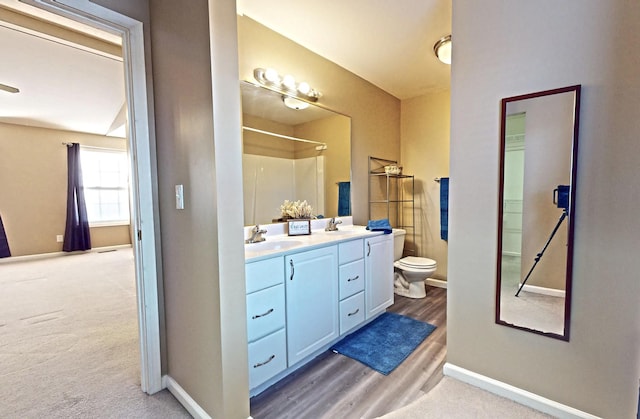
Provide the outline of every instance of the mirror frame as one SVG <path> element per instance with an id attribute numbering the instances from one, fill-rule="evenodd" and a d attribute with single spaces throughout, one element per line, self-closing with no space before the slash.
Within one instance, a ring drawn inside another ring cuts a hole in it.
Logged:
<path id="1" fill-rule="evenodd" d="M 495 323 L 505 326 L 569 342 L 570 334 L 570 324 L 574 242 L 574 232 L 576 209 L 577 169 L 579 122 L 581 85 L 574 85 L 565 87 L 505 98 L 501 100 L 500 151 L 499 178 L 498 211 L 497 279 L 496 290 Z M 511 323 L 501 319 L 501 290 L 503 235 L 503 210 L 505 170 L 506 132 L 507 107 L 509 103 L 546 96 L 574 92 L 574 114 L 571 159 L 569 205 L 569 210 L 567 236 L 567 249 L 565 287 L 564 322 L 564 330 L 563 334 L 542 331 Z"/>

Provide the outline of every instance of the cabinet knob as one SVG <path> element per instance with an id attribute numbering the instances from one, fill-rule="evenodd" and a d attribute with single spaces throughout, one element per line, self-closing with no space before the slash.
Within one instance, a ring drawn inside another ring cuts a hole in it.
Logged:
<path id="1" fill-rule="evenodd" d="M 367 256 L 370 256 L 371 251 L 371 247 L 370 242 L 367 242 L 367 246 L 368 250 L 367 252 Z"/>
<path id="2" fill-rule="evenodd" d="M 348 313 L 347 317 L 348 316 L 349 317 L 354 315 L 358 313 L 359 312 L 359 308 L 357 309 L 353 312 L 352 313 Z"/>
<path id="3" fill-rule="evenodd" d="M 359 275 L 355 276 L 357 277 L 352 278 L 348 278 L 347 282 L 355 281 L 355 280 L 359 279 Z"/>
<path id="4" fill-rule="evenodd" d="M 291 271 L 290 280 L 293 280 L 295 270 L 294 267 L 294 263 L 292 259 L 290 259 L 290 263 Z"/>

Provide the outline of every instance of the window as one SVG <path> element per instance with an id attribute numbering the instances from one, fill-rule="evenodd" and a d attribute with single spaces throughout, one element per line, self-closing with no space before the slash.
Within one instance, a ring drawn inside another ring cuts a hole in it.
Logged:
<path id="1" fill-rule="evenodd" d="M 81 162 L 88 219 L 92 226 L 100 225 L 129 224 L 130 220 L 128 168 L 128 159 L 125 151 L 85 147 L 81 147 Z"/>

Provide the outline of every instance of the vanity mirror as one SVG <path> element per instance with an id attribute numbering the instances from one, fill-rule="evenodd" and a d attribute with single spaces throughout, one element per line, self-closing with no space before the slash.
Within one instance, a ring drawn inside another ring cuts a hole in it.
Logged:
<path id="1" fill-rule="evenodd" d="M 285 96 L 272 90 L 243 81 L 241 85 L 243 120 L 243 163 L 244 225 L 250 225 L 271 223 L 280 218 L 280 207 L 284 201 L 306 200 L 314 208 L 314 215 L 326 217 L 351 215 L 350 184 L 351 160 L 351 121 L 349 117 L 306 102 L 300 102 L 309 106 L 296 108 L 295 103 L 285 107 Z"/>
<path id="2" fill-rule="evenodd" d="M 580 93 L 580 85 L 501 99 L 501 154 L 499 198 L 496 309 L 496 323 L 569 341 L 576 182 Z"/>

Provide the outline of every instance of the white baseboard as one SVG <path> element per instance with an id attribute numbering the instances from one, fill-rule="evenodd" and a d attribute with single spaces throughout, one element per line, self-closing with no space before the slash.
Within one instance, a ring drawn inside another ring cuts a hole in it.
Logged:
<path id="1" fill-rule="evenodd" d="M 599 419 L 598 417 L 540 396 L 535 394 L 474 372 L 465 369 L 449 363 L 446 363 L 443 368 L 444 375 L 458 380 L 529 407 L 556 417 L 563 418 L 590 419 Z"/>
<path id="2" fill-rule="evenodd" d="M 163 383 L 163 387 L 167 388 L 172 394 L 195 419 L 212 419 L 191 397 L 177 382 L 168 375 L 164 375 L 162 378 Z"/>
<path id="3" fill-rule="evenodd" d="M 29 255 L 17 256 L 13 256 L 6 258 L 0 258 L 0 264 L 9 263 L 29 261 L 52 258 L 58 257 L 62 257 L 71 255 L 82 254 L 86 252 L 96 253 L 103 252 L 127 248 L 132 248 L 132 244 L 126 244 L 122 245 L 106 246 L 102 247 L 89 249 L 88 251 L 64 252 L 63 251 Z"/>
<path id="4" fill-rule="evenodd" d="M 549 288 L 530 285 L 525 284 L 522 290 L 527 292 L 545 295 L 564 298 L 565 296 L 565 291 L 556 289 Z"/>
<path id="5" fill-rule="evenodd" d="M 436 279 L 428 278 L 425 280 L 425 284 L 430 286 L 447 289 L 447 281 L 440 280 Z"/>

